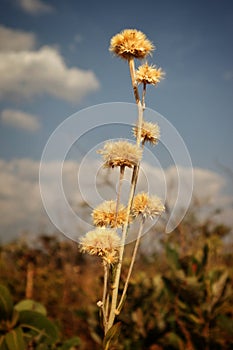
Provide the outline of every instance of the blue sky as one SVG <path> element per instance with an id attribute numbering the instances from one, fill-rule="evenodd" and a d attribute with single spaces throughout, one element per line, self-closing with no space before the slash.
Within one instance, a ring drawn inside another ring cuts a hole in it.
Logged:
<path id="1" fill-rule="evenodd" d="M 136 28 L 142 30 L 153 41 L 157 48 L 151 61 L 162 67 L 166 72 L 166 79 L 155 89 L 148 89 L 147 105 L 160 113 L 173 123 L 186 142 L 194 165 L 218 170 L 218 162 L 232 168 L 232 158 L 233 62 L 233 56 L 231 40 L 233 33 L 233 5 L 231 0 L 173 1 L 146 1 L 142 4 L 122 1 L 113 2 L 73 1 L 43 1 L 50 6 L 48 10 L 31 13 L 20 5 L 23 1 L 11 0 L 2 0 L 0 7 L 0 24 L 8 28 L 33 33 L 36 39 L 34 50 L 38 50 L 45 45 L 58 48 L 60 54 L 65 61 L 67 68 L 75 67 L 93 71 L 99 83 L 99 89 L 88 94 L 78 103 L 55 97 L 41 90 L 30 97 L 12 96 L 10 89 L 0 101 L 0 110 L 9 109 L 20 110 L 37 116 L 41 127 L 37 132 L 31 133 L 1 123 L 0 146 L 0 156 L 5 159 L 28 157 L 39 159 L 46 139 L 59 123 L 71 114 L 85 107 L 104 102 L 120 101 L 133 102 L 127 65 L 122 61 L 112 57 L 108 50 L 110 37 L 124 28 Z"/>
<path id="2" fill-rule="evenodd" d="M 224 174 L 223 167 L 233 170 L 233 159 L 232 155 L 233 143 L 232 131 L 233 127 L 233 49 L 232 45 L 233 29 L 233 4 L 231 0 L 159 0 L 139 2 L 135 1 L 111 1 L 41 0 L 0 0 L 0 69 L 1 73 L 0 90 L 0 160 L 10 165 L 14 160 L 27 159 L 37 162 L 40 158 L 47 139 L 57 126 L 70 115 L 84 108 L 106 102 L 134 102 L 130 82 L 127 64 L 111 55 L 108 49 L 111 37 L 125 28 L 135 28 L 144 32 L 155 45 L 156 49 L 150 62 L 162 67 L 166 73 L 166 78 L 156 88 L 150 87 L 147 94 L 147 105 L 161 114 L 171 122 L 182 136 L 188 148 L 194 166 Z"/>

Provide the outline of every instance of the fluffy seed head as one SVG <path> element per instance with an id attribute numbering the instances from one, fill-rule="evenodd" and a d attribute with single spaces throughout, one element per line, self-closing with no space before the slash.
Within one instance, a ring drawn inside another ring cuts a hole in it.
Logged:
<path id="1" fill-rule="evenodd" d="M 124 167 L 128 167 L 130 168 L 138 164 L 142 157 L 142 151 L 138 146 L 126 141 L 119 141 L 115 142 L 108 142 L 105 144 L 103 149 L 98 151 L 103 157 L 105 167 L 111 167 L 113 168 L 117 166 Z"/>
<path id="2" fill-rule="evenodd" d="M 128 60 L 132 58 L 143 59 L 154 50 L 153 44 L 149 41 L 144 33 L 135 29 L 126 29 L 112 37 L 109 50 L 118 56 L 124 59 Z"/>
<path id="3" fill-rule="evenodd" d="M 159 83 L 164 77 L 165 76 L 165 72 L 160 68 L 155 68 L 157 67 L 153 65 L 149 65 L 146 63 L 140 66 L 139 66 L 136 72 L 136 79 L 138 83 L 151 84 L 155 85 Z"/>
<path id="4" fill-rule="evenodd" d="M 127 211 L 123 204 L 119 204 L 117 215 L 116 214 L 116 201 L 110 200 L 112 201 L 106 201 L 101 204 L 94 209 L 92 214 L 94 225 L 102 227 L 104 227 L 108 226 L 112 228 L 115 227 L 122 227 L 126 221 L 127 215 Z"/>
<path id="5" fill-rule="evenodd" d="M 98 228 L 88 232 L 85 236 L 80 239 L 80 251 L 92 255 L 100 256 L 105 263 L 113 264 L 118 262 L 118 258 L 120 242 L 120 238 L 115 230 L 108 229 L 102 228 Z"/>
<path id="6" fill-rule="evenodd" d="M 153 217 L 161 215 L 164 212 L 165 208 L 161 201 L 158 197 L 152 196 L 150 197 L 147 193 L 143 192 L 141 192 L 134 197 L 132 208 L 131 210 L 134 217 L 138 217 L 140 215 L 145 219 L 149 217 L 150 218 L 152 219 Z"/>
<path id="7" fill-rule="evenodd" d="M 141 141 L 144 142 L 149 142 L 154 145 L 156 145 L 158 142 L 160 135 L 160 129 L 158 125 L 158 124 L 143 121 L 142 123 L 141 134 Z M 134 128 L 133 126 L 133 132 L 136 139 L 137 137 L 138 132 L 138 128 L 136 125 Z"/>

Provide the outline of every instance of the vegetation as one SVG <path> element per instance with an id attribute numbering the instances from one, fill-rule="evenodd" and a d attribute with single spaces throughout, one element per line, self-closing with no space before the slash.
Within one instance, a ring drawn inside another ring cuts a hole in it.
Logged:
<path id="1" fill-rule="evenodd" d="M 169 236 L 164 235 L 160 241 L 161 248 L 151 255 L 140 251 L 128 289 L 128 297 L 124 306 L 124 312 L 118 317 L 121 323 L 120 344 L 115 345 L 115 349 L 133 349 L 158 350 L 162 349 L 199 350 L 232 349 L 233 338 L 232 249 L 232 245 L 223 245 L 230 230 L 221 224 L 216 226 L 207 221 L 203 224 L 199 224 L 193 220 L 187 219 Z M 96 304 L 100 297 L 100 287 L 103 283 L 99 259 L 79 254 L 77 245 L 71 241 L 60 240 L 58 235 L 52 237 L 41 235 L 33 248 L 21 241 L 10 243 L 1 247 L 0 266 L 0 301 L 1 314 L 0 325 L 0 349 L 25 349 L 22 344 L 26 344 L 27 349 L 101 349 L 103 330 L 99 325 L 99 309 Z M 19 346 L 14 348 L 9 346 L 15 337 L 19 340 Z M 131 246 L 127 246 L 126 257 L 131 255 Z M 127 264 L 121 275 L 126 278 Z M 37 302 L 21 301 L 26 298 Z M 123 288 L 124 280 L 119 288 Z M 45 307 L 49 313 L 47 317 Z"/>
<path id="2" fill-rule="evenodd" d="M 51 322 L 46 316 L 46 310 L 42 304 L 29 299 L 20 301 L 20 302 L 13 306 L 12 298 L 8 290 L 4 285 L 0 285 L 0 350 L 20 350 L 31 349 L 44 350 L 48 349 L 67 350 L 74 349 L 75 346 L 80 344 L 79 338 L 75 337 L 63 342 L 59 341 L 58 330 L 54 323 Z"/>

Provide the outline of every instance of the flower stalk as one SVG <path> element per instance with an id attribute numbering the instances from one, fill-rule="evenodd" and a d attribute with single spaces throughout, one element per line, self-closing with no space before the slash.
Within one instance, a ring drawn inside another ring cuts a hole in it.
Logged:
<path id="1" fill-rule="evenodd" d="M 135 69 L 135 64 L 134 59 L 135 58 L 131 57 L 128 62 L 130 71 L 131 81 L 133 89 L 135 100 L 137 104 L 140 104 L 140 99 L 138 89 L 136 78 Z"/>
<path id="2" fill-rule="evenodd" d="M 145 101 L 147 84 L 157 85 L 159 81 L 163 78 L 164 73 L 161 69 L 154 66 L 150 66 L 146 63 L 135 69 L 135 60 L 141 60 L 150 55 L 155 46 L 148 40 L 145 34 L 135 29 L 127 29 L 111 38 L 110 51 L 128 62 L 129 69 L 134 97 L 138 108 L 138 113 L 136 125 L 132 130 L 136 139 L 135 144 L 125 141 L 107 142 L 102 149 L 97 152 L 103 156 L 103 166 L 107 168 L 114 168 L 119 167 L 119 182 L 116 201 L 106 201 L 94 209 L 92 214 L 95 230 L 89 232 L 80 241 L 81 251 L 98 256 L 102 259 L 104 270 L 104 275 L 102 301 L 100 301 L 96 304 L 101 308 L 103 315 L 103 327 L 105 336 L 103 344 L 104 350 L 110 349 L 112 340 L 108 336 L 110 329 L 113 333 L 118 326 L 114 323 L 116 318 L 120 313 L 126 298 L 127 292 L 140 243 L 144 225 L 146 220 L 162 214 L 164 207 L 161 201 L 156 197 L 150 196 L 146 193 L 135 194 L 143 151 L 146 142 L 157 145 L 160 133 L 158 125 L 144 120 Z M 120 296 L 119 290 L 121 279 L 121 273 L 124 260 L 125 246 L 130 222 L 139 218 L 140 223 L 126 279 L 123 283 L 123 290 Z M 121 194 L 125 171 L 126 166 L 132 171 L 130 188 L 126 208 L 121 203 Z M 142 83 L 141 98 L 140 96 L 139 87 Z M 120 229 L 122 234 L 117 234 Z"/>
<path id="3" fill-rule="evenodd" d="M 142 216 L 139 229 L 132 256 L 129 269 L 128 272 L 125 282 L 124 287 L 119 303 L 117 307 L 117 314 L 119 314 L 123 305 L 123 303 L 125 299 L 129 283 L 129 282 L 132 272 L 139 246 L 142 233 L 144 224 L 145 222 L 145 220 Z"/>
<path id="4" fill-rule="evenodd" d="M 116 215 L 115 220 L 115 221 L 117 225 L 118 212 L 120 203 L 120 199 L 122 187 L 124 178 L 125 166 L 121 166 L 120 169 L 119 184 L 117 193 L 116 210 L 115 217 Z"/>

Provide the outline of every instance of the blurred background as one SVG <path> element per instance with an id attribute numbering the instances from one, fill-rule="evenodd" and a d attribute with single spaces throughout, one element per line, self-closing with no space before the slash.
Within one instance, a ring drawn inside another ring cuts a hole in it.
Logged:
<path id="1" fill-rule="evenodd" d="M 125 102 L 134 103 L 127 63 L 112 56 L 108 49 L 111 37 L 125 28 L 136 28 L 143 31 L 157 48 L 148 62 L 161 67 L 166 73 L 166 77 L 156 88 L 149 87 L 147 93 L 147 106 L 161 114 L 171 122 L 184 140 L 192 159 L 193 166 L 199 173 L 198 183 L 202 173 L 206 197 L 211 197 L 217 206 L 224 207 L 228 212 L 224 219 L 232 225 L 232 174 L 233 169 L 232 148 L 232 120 L 233 54 L 231 46 L 233 6 L 231 0 L 195 1 L 145 1 L 143 4 L 119 1 L 113 4 L 106 1 L 96 2 L 88 1 L 80 2 L 74 1 L 2 0 L 0 6 L 0 68 L 1 72 L 0 91 L 0 174 L 1 240 L 10 239 L 25 230 L 41 231 L 42 226 L 48 225 L 41 203 L 38 187 L 38 168 L 43 149 L 50 135 L 67 117 L 87 107 L 108 102 Z M 94 145 L 96 134 L 84 136 L 76 145 L 71 158 L 76 162 L 83 158 L 87 152 L 90 141 Z M 166 170 L 171 164 L 164 162 L 162 153 L 159 160 Z M 108 138 L 108 129 L 101 131 Z"/>

